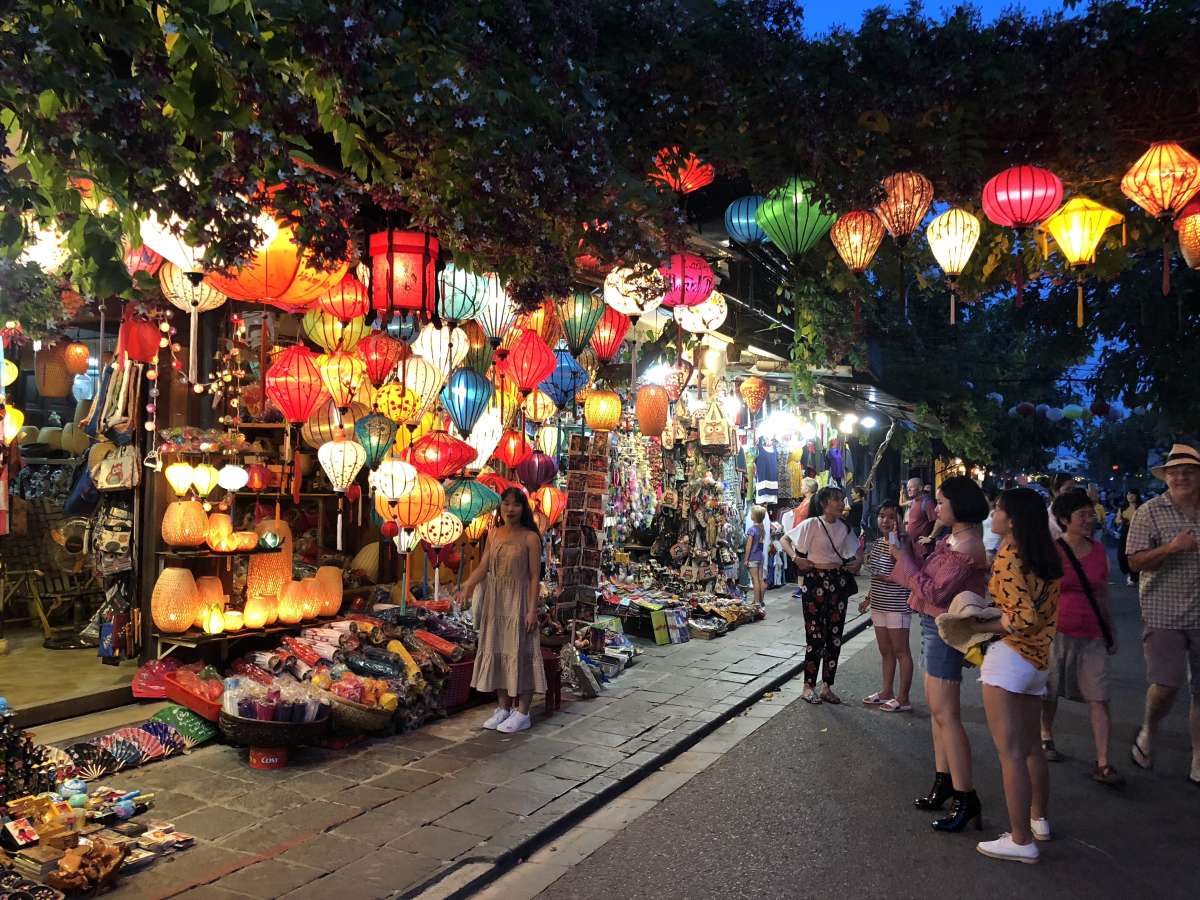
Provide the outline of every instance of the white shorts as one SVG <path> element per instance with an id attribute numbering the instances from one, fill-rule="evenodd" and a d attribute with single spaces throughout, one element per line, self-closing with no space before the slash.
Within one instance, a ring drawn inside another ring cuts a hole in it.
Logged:
<path id="1" fill-rule="evenodd" d="M 872 623 L 874 627 L 909 630 L 911 622 L 911 613 L 887 612 L 882 612 L 872 609 L 871 612 Z"/>
<path id="2" fill-rule="evenodd" d="M 1018 652 L 1002 641 L 996 641 L 989 645 L 981 669 L 980 681 L 985 684 L 1000 688 L 1011 693 L 1038 696 L 1045 696 L 1049 671 L 1038 669 Z"/>

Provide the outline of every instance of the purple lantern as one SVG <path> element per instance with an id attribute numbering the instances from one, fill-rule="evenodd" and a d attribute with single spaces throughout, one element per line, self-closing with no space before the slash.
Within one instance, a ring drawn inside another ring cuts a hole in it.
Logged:
<path id="1" fill-rule="evenodd" d="M 515 470 L 520 481 L 531 492 L 552 481 L 558 473 L 558 465 L 552 457 L 540 451 L 534 451 L 530 456 L 517 466 Z"/>

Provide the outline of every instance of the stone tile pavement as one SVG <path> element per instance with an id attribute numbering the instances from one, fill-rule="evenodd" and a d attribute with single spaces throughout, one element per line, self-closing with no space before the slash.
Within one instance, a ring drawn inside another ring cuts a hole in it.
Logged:
<path id="1" fill-rule="evenodd" d="M 511 736 L 479 729 L 491 707 L 474 708 L 410 734 L 368 739 L 346 750 L 295 750 L 289 768 L 270 771 L 250 770 L 242 750 L 215 745 L 106 780 L 114 786 L 155 792 L 155 807 L 148 818 L 168 820 L 198 838 L 197 845 L 124 880 L 110 896 L 115 900 L 163 898 L 330 898 L 342 891 L 358 900 L 420 893 L 450 876 L 456 882 L 519 855 L 537 838 L 557 833 L 691 746 L 726 719 L 798 671 L 803 651 L 803 624 L 798 606 L 783 589 L 768 596 L 768 618 L 714 640 L 650 647 L 595 700 L 565 699 L 560 711 L 548 717 L 537 714 L 532 730 Z"/>

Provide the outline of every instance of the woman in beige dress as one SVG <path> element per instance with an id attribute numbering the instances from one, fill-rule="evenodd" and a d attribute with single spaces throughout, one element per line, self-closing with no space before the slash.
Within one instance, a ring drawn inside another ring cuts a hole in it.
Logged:
<path id="1" fill-rule="evenodd" d="M 479 638 L 471 685 L 481 692 L 496 691 L 498 706 L 492 716 L 482 724 L 484 728 L 510 733 L 529 729 L 531 722 L 529 712 L 533 693 L 545 693 L 546 683 L 537 626 L 540 588 L 541 539 L 525 494 L 516 488 L 509 488 L 502 495 L 496 522 L 488 532 L 485 552 L 476 568 L 456 592 L 456 600 L 471 596 L 477 586 L 483 585 L 476 612 Z"/>

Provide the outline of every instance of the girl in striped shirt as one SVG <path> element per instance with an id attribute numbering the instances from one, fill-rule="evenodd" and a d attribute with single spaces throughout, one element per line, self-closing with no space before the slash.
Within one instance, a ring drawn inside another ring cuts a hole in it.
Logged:
<path id="1" fill-rule="evenodd" d="M 864 705 L 875 706 L 886 712 L 912 712 L 909 696 L 914 668 L 909 643 L 911 612 L 908 602 L 909 590 L 886 579 L 896 563 L 888 549 L 889 542 L 900 541 L 898 505 L 889 499 L 878 508 L 877 523 L 881 536 L 871 543 L 866 563 L 870 576 L 870 589 L 858 608 L 863 613 L 870 609 L 882 664 L 883 689 L 863 698 Z M 899 693 L 893 693 L 893 685 L 897 666 L 899 670 Z"/>

